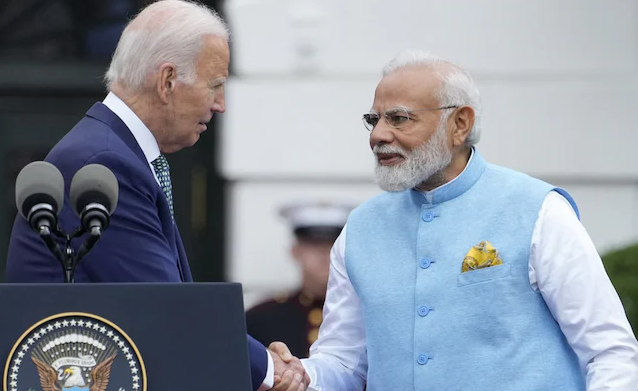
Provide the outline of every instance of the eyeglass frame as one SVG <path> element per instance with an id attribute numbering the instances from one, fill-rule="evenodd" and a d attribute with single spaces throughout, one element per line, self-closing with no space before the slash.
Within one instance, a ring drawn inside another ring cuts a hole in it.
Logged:
<path id="1" fill-rule="evenodd" d="M 382 114 L 388 124 L 392 127 L 396 129 L 400 129 L 400 127 L 393 125 L 388 118 L 388 113 L 394 110 L 402 110 L 407 116 L 407 121 L 410 121 L 410 114 L 412 113 L 426 111 L 433 111 L 457 108 L 462 107 L 459 105 L 451 105 L 442 107 L 419 109 L 411 110 L 404 107 L 397 107 L 387 110 Z M 370 132 L 372 132 L 378 123 L 378 120 L 375 125 L 368 129 L 369 122 L 366 121 L 366 117 L 373 115 L 373 114 L 379 116 L 379 121 L 381 117 L 378 113 L 366 113 L 361 117 L 364 123 L 364 127 Z"/>

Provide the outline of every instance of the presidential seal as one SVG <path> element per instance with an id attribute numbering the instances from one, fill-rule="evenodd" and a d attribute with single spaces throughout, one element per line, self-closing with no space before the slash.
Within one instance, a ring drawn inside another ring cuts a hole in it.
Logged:
<path id="1" fill-rule="evenodd" d="M 147 391 L 146 376 L 143 361 L 134 343 L 119 327 L 103 318 L 87 313 L 65 313 L 52 316 L 37 323 L 24 333 L 14 346 L 7 360 L 4 373 L 3 391 Z"/>

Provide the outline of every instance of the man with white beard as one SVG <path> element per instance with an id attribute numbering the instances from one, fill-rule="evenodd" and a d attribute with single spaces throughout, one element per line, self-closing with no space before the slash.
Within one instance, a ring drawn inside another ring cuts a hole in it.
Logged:
<path id="1" fill-rule="evenodd" d="M 311 357 L 302 361 L 311 379 L 310 391 L 360 391 L 366 386 L 368 391 L 483 390 L 638 390 L 638 345 L 617 294 L 608 277 L 594 245 L 579 220 L 577 205 L 566 191 L 516 171 L 486 163 L 476 147 L 480 134 L 480 97 L 471 77 L 459 67 L 422 52 L 405 52 L 389 63 L 377 88 L 370 113 L 363 115 L 376 161 L 375 179 L 385 192 L 360 205 L 351 214 L 331 253 L 331 269 L 319 338 L 310 349 Z"/>

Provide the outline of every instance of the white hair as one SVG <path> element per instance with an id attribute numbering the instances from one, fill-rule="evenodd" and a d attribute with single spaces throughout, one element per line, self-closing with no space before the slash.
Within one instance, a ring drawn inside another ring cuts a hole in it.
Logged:
<path id="1" fill-rule="evenodd" d="M 120 39 L 105 77 L 109 91 L 115 83 L 131 90 L 138 90 L 144 87 L 149 75 L 163 63 L 169 62 L 176 66 L 179 81 L 192 85 L 196 78 L 197 58 L 203 45 L 205 35 L 219 36 L 228 41 L 230 35 L 228 27 L 223 20 L 215 11 L 200 3 L 186 0 L 160 0 L 143 9 L 125 28 Z"/>
<path id="2" fill-rule="evenodd" d="M 472 107 L 475 112 L 475 119 L 473 127 L 465 142 L 469 146 L 474 146 L 479 142 L 481 133 L 480 118 L 481 120 L 481 100 L 479 92 L 471 76 L 465 71 L 459 67 L 428 52 L 417 50 L 410 50 L 401 53 L 388 63 L 383 69 L 383 77 L 397 72 L 402 69 L 414 67 L 434 68 L 438 70 L 434 73 L 442 83 L 442 89 L 436 92 L 435 97 L 439 102 L 441 106 L 461 106 L 466 105 Z M 442 119 L 444 122 L 452 111 L 447 109 L 447 114 Z M 440 65 L 444 65 L 444 71 L 436 67 Z"/>

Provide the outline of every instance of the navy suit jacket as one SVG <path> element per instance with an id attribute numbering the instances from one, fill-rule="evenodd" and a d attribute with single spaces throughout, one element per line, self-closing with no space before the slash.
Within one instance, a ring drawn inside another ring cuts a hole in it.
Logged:
<path id="1" fill-rule="evenodd" d="M 171 216 L 168 201 L 156 180 L 145 156 L 131 132 L 118 116 L 102 103 L 96 103 L 85 116 L 50 152 L 45 160 L 58 167 L 65 180 L 65 205 L 59 216 L 59 226 L 67 232 L 71 232 L 80 225 L 79 219 L 72 211 L 69 200 L 69 188 L 73 175 L 85 165 L 95 163 L 106 166 L 115 174 L 119 183 L 119 200 L 108 229 L 92 250 L 79 264 L 75 276 L 75 282 L 189 282 L 193 281 L 180 233 Z M 61 265 L 49 251 L 36 233 L 31 230 L 25 219 L 17 214 L 10 240 L 6 271 L 7 283 L 60 283 L 64 281 Z M 265 347 L 248 335 L 248 342 L 253 388 L 257 390 L 265 378 L 268 365 L 268 359 Z M 74 242 L 76 253 L 80 244 Z"/>

